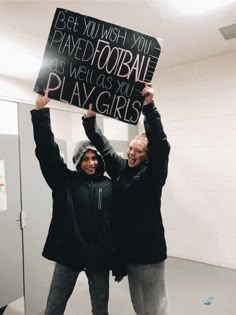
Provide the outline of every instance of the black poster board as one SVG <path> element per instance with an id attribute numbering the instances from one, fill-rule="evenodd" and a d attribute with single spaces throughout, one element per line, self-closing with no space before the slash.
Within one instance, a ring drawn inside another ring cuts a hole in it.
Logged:
<path id="1" fill-rule="evenodd" d="M 79 14 L 65 9 L 57 8 L 53 20 L 45 50 L 42 63 L 34 89 L 38 94 L 44 94 L 45 89 L 49 89 L 49 97 L 53 99 L 68 103 L 83 108 L 88 108 L 89 104 L 93 103 L 93 110 L 99 113 L 133 125 L 137 124 L 143 105 L 143 97 L 141 93 L 145 82 L 151 82 L 161 50 L 160 45 L 157 39 L 133 30 L 99 20 L 92 17 Z"/>

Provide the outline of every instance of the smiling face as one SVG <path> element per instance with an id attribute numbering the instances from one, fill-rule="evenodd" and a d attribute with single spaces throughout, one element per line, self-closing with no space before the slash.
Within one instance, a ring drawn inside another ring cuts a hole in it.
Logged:
<path id="1" fill-rule="evenodd" d="M 143 161 L 147 159 L 147 142 L 146 138 L 138 137 L 132 140 L 127 151 L 128 165 L 131 168 L 139 166 Z"/>
<path id="2" fill-rule="evenodd" d="M 84 155 L 81 162 L 80 166 L 83 171 L 88 175 L 91 175 L 95 174 L 96 170 L 98 166 L 98 158 L 96 153 L 92 150 L 88 150 Z"/>

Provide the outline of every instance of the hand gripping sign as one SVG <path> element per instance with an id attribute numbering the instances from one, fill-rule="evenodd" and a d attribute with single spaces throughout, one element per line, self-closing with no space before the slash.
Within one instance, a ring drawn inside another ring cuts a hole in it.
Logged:
<path id="1" fill-rule="evenodd" d="M 86 109 L 92 102 L 94 111 L 103 115 L 108 116 L 133 125 L 138 123 L 143 104 L 143 97 L 141 93 L 145 82 L 151 82 L 161 50 L 160 44 L 156 38 L 110 23 L 63 9 L 57 7 L 53 20 L 45 50 L 42 63 L 34 89 L 37 93 L 42 94 L 48 88 L 50 98 L 71 104 Z"/>

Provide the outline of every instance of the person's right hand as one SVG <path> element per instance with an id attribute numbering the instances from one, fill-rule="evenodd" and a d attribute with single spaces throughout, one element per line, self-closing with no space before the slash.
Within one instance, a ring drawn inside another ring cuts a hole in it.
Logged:
<path id="1" fill-rule="evenodd" d="M 49 103 L 50 99 L 48 96 L 48 92 L 50 91 L 46 90 L 44 96 L 40 95 L 39 94 L 36 100 L 36 110 L 38 110 L 42 109 Z"/>
<path id="2" fill-rule="evenodd" d="M 89 104 L 89 107 L 85 115 L 88 119 L 89 118 L 95 116 L 96 116 L 96 111 L 95 113 L 92 109 L 92 104 Z"/>

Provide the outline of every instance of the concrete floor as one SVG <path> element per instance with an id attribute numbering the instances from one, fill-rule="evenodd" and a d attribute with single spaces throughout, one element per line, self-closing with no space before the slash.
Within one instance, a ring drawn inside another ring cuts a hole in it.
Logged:
<path id="1" fill-rule="evenodd" d="M 170 315 L 236 315 L 235 295 L 236 289 L 236 270 L 233 270 L 181 259 L 169 257 L 166 262 L 166 277 L 169 295 L 170 305 Z M 128 283 L 126 277 L 122 282 L 117 285 L 111 277 L 110 287 L 109 315 L 135 315 L 129 297 Z M 85 275 L 81 274 L 73 293 L 68 303 L 66 310 L 65 315 L 91 315 L 91 308 L 88 291 L 87 279 Z M 8 306 L 3 315 L 24 315 L 23 298 Z M 207 301 L 210 296 L 214 299 L 210 305 L 203 304 Z M 26 314 L 29 315 L 37 315 L 35 314 Z"/>
<path id="2" fill-rule="evenodd" d="M 223 268 L 196 262 L 174 258 L 169 258 L 167 262 L 167 281 L 170 300 L 170 304 L 171 310 L 170 315 L 236 315 L 236 306 L 234 302 L 236 289 L 236 270 Z M 213 297 L 214 299 L 211 305 L 206 305 L 202 303 L 210 297 Z"/>

